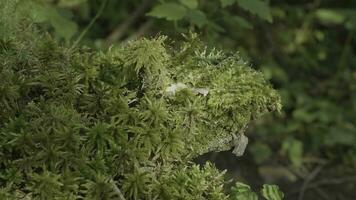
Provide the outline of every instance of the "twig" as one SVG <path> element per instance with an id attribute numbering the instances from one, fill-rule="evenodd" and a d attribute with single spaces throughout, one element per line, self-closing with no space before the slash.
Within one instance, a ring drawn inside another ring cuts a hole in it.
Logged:
<path id="1" fill-rule="evenodd" d="M 320 173 L 323 167 L 323 165 L 319 165 L 319 166 L 315 168 L 312 172 L 312 173 L 309 174 L 309 176 L 307 176 L 300 190 L 298 200 L 303 200 L 304 198 L 305 191 L 306 191 L 308 187 L 310 182 Z"/>
<path id="2" fill-rule="evenodd" d="M 356 182 L 356 176 L 349 176 L 345 177 L 339 178 L 328 179 L 324 179 L 313 183 L 308 185 L 308 187 L 304 190 L 306 191 L 312 189 L 314 189 L 320 187 L 332 185 L 338 185 L 343 184 L 349 182 Z M 290 192 L 289 191 L 288 196 L 289 196 L 293 195 L 299 192 L 297 191 L 299 190 L 294 190 Z"/>
<path id="3" fill-rule="evenodd" d="M 314 188 L 314 189 L 323 199 L 328 200 L 330 199 L 326 193 L 320 188 Z"/>
<path id="4" fill-rule="evenodd" d="M 312 184 L 310 184 L 310 188 L 311 188 L 327 185 L 336 185 L 343 184 L 347 182 L 351 182 L 355 181 L 356 183 L 356 176 L 350 176 L 352 177 L 347 177 L 331 179 L 327 179 L 316 182 Z"/>
<path id="5" fill-rule="evenodd" d="M 153 20 L 150 20 L 148 21 L 139 28 L 139 30 L 127 39 L 124 42 L 124 43 L 129 41 L 132 40 L 133 40 L 142 36 L 146 34 L 147 31 L 151 28 L 154 23 L 153 24 Z"/>
<path id="6" fill-rule="evenodd" d="M 352 45 L 353 35 L 354 35 L 352 31 L 350 31 L 347 36 L 344 44 L 343 49 L 341 53 L 341 54 L 338 65 L 337 66 L 338 72 L 340 72 L 344 66 L 345 64 L 345 62 L 347 58 L 348 52 L 349 54 L 351 43 Z"/>
<path id="7" fill-rule="evenodd" d="M 108 1 L 109 0 L 103 0 L 98 11 L 94 17 L 90 22 L 88 25 L 81 33 L 73 44 L 71 48 L 72 49 L 78 45 L 78 44 L 82 39 L 85 35 L 95 22 L 100 16 L 104 10 L 105 7 Z"/>
<path id="8" fill-rule="evenodd" d="M 141 16 L 153 2 L 153 0 L 144 0 L 141 4 L 130 16 L 127 20 L 115 28 L 107 38 L 105 42 L 109 44 L 120 39 L 126 32 L 130 26 L 132 24 Z"/>

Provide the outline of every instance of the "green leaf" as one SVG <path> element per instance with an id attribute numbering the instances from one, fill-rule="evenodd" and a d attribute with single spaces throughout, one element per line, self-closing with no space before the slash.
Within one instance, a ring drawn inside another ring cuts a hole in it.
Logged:
<path id="1" fill-rule="evenodd" d="M 37 23 L 41 23 L 47 21 L 48 19 L 48 12 L 43 5 L 32 3 L 34 4 L 23 4 L 23 6 L 31 6 L 31 9 L 30 16 L 33 21 L 33 22 Z"/>
<path id="2" fill-rule="evenodd" d="M 329 128 L 328 133 L 326 133 L 324 140 L 324 144 L 328 146 L 342 145 L 349 146 L 353 146 L 355 143 L 355 135 L 352 129 L 349 129 L 345 127 L 338 125 L 340 126 L 331 127 Z"/>
<path id="3" fill-rule="evenodd" d="M 272 154 L 272 152 L 269 146 L 261 142 L 255 142 L 257 143 L 253 143 L 251 147 L 249 149 L 253 156 L 256 163 L 260 164 L 265 161 L 269 159 Z"/>
<path id="4" fill-rule="evenodd" d="M 231 20 L 237 24 L 241 27 L 247 29 L 251 29 L 253 28 L 252 24 L 248 22 L 248 21 L 243 18 L 239 16 L 233 16 L 232 15 Z"/>
<path id="5" fill-rule="evenodd" d="M 282 200 L 284 197 L 283 191 L 282 193 L 277 185 L 270 185 L 264 184 L 262 189 L 261 192 L 262 195 L 265 199 L 270 200 Z"/>
<path id="6" fill-rule="evenodd" d="M 78 27 L 77 24 L 61 15 L 59 12 L 55 7 L 48 5 L 37 4 L 33 4 L 32 6 L 31 17 L 35 23 L 48 23 L 55 29 L 55 33 L 60 37 L 65 39 L 67 41 L 71 39 L 74 34 L 78 31 Z"/>
<path id="7" fill-rule="evenodd" d="M 256 15 L 262 19 L 267 20 L 265 21 L 271 22 L 273 21 L 271 13 L 270 8 L 267 2 L 262 0 L 237 0 L 238 3 L 240 7 Z"/>
<path id="8" fill-rule="evenodd" d="M 58 4 L 57 5 L 61 7 L 76 7 L 88 1 L 86 0 L 59 0 Z"/>
<path id="9" fill-rule="evenodd" d="M 208 24 L 209 26 L 209 27 L 215 31 L 219 32 L 222 33 L 220 32 L 225 32 L 225 29 L 219 25 L 211 21 L 210 20 Z"/>
<path id="10" fill-rule="evenodd" d="M 196 9 L 198 6 L 198 0 L 180 0 L 181 3 L 191 9 Z"/>
<path id="11" fill-rule="evenodd" d="M 148 14 L 146 15 L 158 18 L 164 18 L 164 19 L 173 21 L 182 19 L 186 14 L 187 13 L 187 9 L 183 6 L 175 3 L 166 3 L 155 6 Z"/>
<path id="12" fill-rule="evenodd" d="M 323 23 L 334 24 L 342 24 L 344 21 L 346 17 L 344 13 L 339 10 L 333 9 L 319 9 L 315 12 L 315 16 Z"/>
<path id="13" fill-rule="evenodd" d="M 208 23 L 208 20 L 204 12 L 203 12 L 199 10 L 193 10 L 189 12 L 188 15 L 187 15 L 191 22 L 195 24 L 200 28 L 201 28 Z"/>
<path id="14" fill-rule="evenodd" d="M 303 143 L 300 141 L 294 138 L 292 138 L 285 140 L 282 144 L 282 152 L 287 153 L 288 156 L 294 166 L 301 166 L 302 162 L 303 152 Z"/>
<path id="15" fill-rule="evenodd" d="M 314 113 L 310 111 L 305 108 L 302 108 L 294 110 L 292 114 L 294 119 L 298 120 L 308 123 L 310 123 L 317 119 L 317 117 Z"/>
<path id="16" fill-rule="evenodd" d="M 316 17 L 321 23 L 326 24 L 330 24 L 343 25 L 348 29 L 355 29 L 356 25 L 355 21 L 356 19 L 356 11 L 353 9 L 318 9 L 315 14 Z"/>
<path id="17" fill-rule="evenodd" d="M 78 30 L 77 24 L 70 20 L 61 16 L 54 8 L 52 13 L 51 11 L 50 18 L 50 22 L 51 24 L 54 28 L 56 33 L 60 36 L 67 40 L 71 39 L 72 37 Z"/>
<path id="18" fill-rule="evenodd" d="M 237 182 L 231 189 L 232 193 L 231 196 L 233 200 L 258 200 L 258 197 L 256 193 L 251 190 L 250 186 L 247 185 L 243 183 L 239 182 Z"/>
<path id="19" fill-rule="evenodd" d="M 234 4 L 236 0 L 220 0 L 222 7 L 224 8 L 233 4 L 233 2 Z"/>

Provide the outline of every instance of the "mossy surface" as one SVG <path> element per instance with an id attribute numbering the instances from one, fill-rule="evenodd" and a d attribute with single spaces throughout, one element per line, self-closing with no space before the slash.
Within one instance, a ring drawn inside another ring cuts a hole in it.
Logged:
<path id="1" fill-rule="evenodd" d="M 227 54 L 214 50 L 209 50 L 194 37 L 173 45 L 167 45 L 169 40 L 162 36 L 150 39 L 143 38 L 118 47 L 112 47 L 106 52 L 97 52 L 87 48 L 70 48 L 62 45 L 46 34 L 35 33 L 33 26 L 25 26 L 26 34 L 2 34 L 0 41 L 0 199 L 17 199 L 23 197 L 29 199 L 154 199 L 228 199 L 229 195 L 223 189 L 225 181 L 222 173 L 209 163 L 201 167 L 190 162 L 194 157 L 210 151 L 230 150 L 236 143 L 235 138 L 242 133 L 249 122 L 264 113 L 280 109 L 280 99 L 278 95 L 264 79 L 260 73 L 253 70 L 236 54 Z"/>

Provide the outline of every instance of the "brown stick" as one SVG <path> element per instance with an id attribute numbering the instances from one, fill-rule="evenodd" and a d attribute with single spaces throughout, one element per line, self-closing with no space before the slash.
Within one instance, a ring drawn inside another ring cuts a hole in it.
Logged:
<path id="1" fill-rule="evenodd" d="M 320 173 L 323 167 L 323 165 L 319 165 L 319 166 L 315 168 L 305 180 L 303 184 L 299 193 L 299 195 L 298 200 L 303 200 L 304 198 L 305 191 L 306 191 L 308 187 L 310 182 Z"/>
<path id="2" fill-rule="evenodd" d="M 106 43 L 110 44 L 122 38 L 123 36 L 127 31 L 130 26 L 140 17 L 141 17 L 148 8 L 153 2 L 153 0 L 144 0 L 138 8 L 132 13 L 128 19 L 116 27 L 109 35 L 106 39 Z"/>
<path id="3" fill-rule="evenodd" d="M 136 32 L 127 39 L 124 42 L 124 43 L 129 41 L 132 40 L 133 40 L 142 36 L 145 35 L 148 30 L 152 27 L 154 23 L 153 24 L 153 20 L 149 20 L 140 27 L 137 32 Z"/>

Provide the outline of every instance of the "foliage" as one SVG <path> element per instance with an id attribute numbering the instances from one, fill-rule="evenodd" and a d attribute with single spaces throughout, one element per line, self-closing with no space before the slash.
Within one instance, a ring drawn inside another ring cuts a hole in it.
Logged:
<path id="1" fill-rule="evenodd" d="M 266 48 L 272 49 L 267 56 L 258 62 L 265 75 L 281 90 L 283 103 L 285 107 L 283 115 L 266 118 L 253 130 L 258 138 L 270 146 L 279 146 L 278 152 L 280 157 L 288 159 L 293 166 L 300 167 L 310 165 L 309 161 L 317 158 L 325 160 L 333 165 L 341 165 L 354 168 L 355 164 L 356 137 L 355 114 L 355 84 L 356 78 L 353 65 L 355 64 L 353 44 L 354 45 L 353 37 L 354 33 L 353 20 L 355 5 L 351 7 L 341 3 L 340 8 L 333 8 L 332 2 L 325 2 L 320 5 L 316 5 L 309 10 L 302 7 L 293 7 L 280 3 L 277 9 L 281 12 L 279 18 L 275 17 L 275 23 L 269 27 L 260 26 L 268 35 L 269 44 L 259 50 L 254 44 L 262 44 L 267 40 L 259 34 L 250 34 L 251 41 L 245 44 L 249 52 L 256 56 L 264 52 Z"/>
<path id="2" fill-rule="evenodd" d="M 262 0 L 219 0 L 209 1 L 187 0 L 160 1 L 156 0 L 145 0 L 142 2 L 137 0 L 129 1 L 113 1 L 107 0 L 103 1 L 91 0 L 76 0 L 72 1 L 64 0 L 55 1 L 37 0 L 26 1 L 22 0 L 14 0 L 19 3 L 20 7 L 27 8 L 30 12 L 31 19 L 47 31 L 53 32 L 58 38 L 68 41 L 76 37 L 79 33 L 78 29 L 85 29 L 82 24 L 90 24 L 90 22 L 99 11 L 102 4 L 107 4 L 105 11 L 101 17 L 105 22 L 103 27 L 99 22 L 88 35 L 95 38 L 102 37 L 106 34 L 117 26 L 116 22 L 129 17 L 129 22 L 134 21 L 137 14 L 151 18 L 156 18 L 155 23 L 162 23 L 168 26 L 173 22 L 175 32 L 185 32 L 189 29 L 205 30 L 212 33 L 220 32 L 224 32 L 225 28 L 220 26 L 221 20 L 216 20 L 217 16 L 222 16 L 222 21 L 230 21 L 243 28 L 252 29 L 252 24 L 245 19 L 252 16 L 257 16 L 258 18 L 269 22 L 273 21 L 270 7 L 268 1 Z M 149 10 L 144 10 L 142 5 L 148 5 Z M 129 9 L 138 8 L 129 13 Z M 117 13 L 117 8 L 123 9 Z M 164 23 L 165 19 L 169 23 Z M 89 43 L 93 41 L 88 40 Z"/>
<path id="3" fill-rule="evenodd" d="M 198 9 L 198 4 L 199 4 L 197 0 L 181 0 L 177 3 L 163 3 L 158 5 L 154 7 L 152 11 L 148 13 L 148 15 L 160 18 L 164 18 L 168 20 L 180 20 L 186 17 L 192 22 L 196 24 L 201 27 L 210 21 L 207 18 L 205 13 Z M 266 1 L 262 0 L 221 0 L 221 6 L 224 8 L 233 4 L 236 2 L 242 8 L 250 12 L 251 13 L 256 15 L 262 19 L 272 22 L 272 18 L 268 3 Z"/>
<path id="4" fill-rule="evenodd" d="M 232 193 L 234 197 L 233 199 L 239 200 L 241 199 L 252 200 L 256 200 L 258 199 L 258 195 L 255 192 L 251 191 L 251 190 L 250 186 L 240 182 L 237 182 L 232 188 Z M 275 185 L 267 185 L 265 184 L 261 190 L 261 193 L 264 198 L 268 200 L 279 200 L 283 199 L 284 195 L 280 190 L 279 192 L 279 187 Z"/>
<path id="5" fill-rule="evenodd" d="M 11 26 L 11 24 L 16 24 L 25 13 L 29 20 L 40 25 L 48 30 L 54 29 L 54 32 L 59 39 L 63 39 L 67 41 L 73 37 L 78 30 L 77 24 L 71 20 L 72 16 L 69 12 L 60 8 L 44 2 L 45 1 L 33 1 L 15 0 L 10 2 L 9 4 L 7 0 L 2 2 L 2 21 L 7 23 L 2 26 Z M 15 9 L 17 14 L 12 13 Z M 7 28 L 3 30 L 8 30 L 10 27 L 5 27 Z"/>
<path id="6" fill-rule="evenodd" d="M 239 143 L 249 122 L 270 111 L 279 111 L 281 107 L 279 94 L 264 80 L 262 73 L 253 70 L 237 53 L 227 53 L 207 48 L 193 35 L 185 38 L 184 42 L 170 46 L 167 37 L 161 36 L 150 39 L 142 38 L 124 45 L 115 46 L 104 52 L 97 52 L 85 47 L 79 48 L 70 48 L 58 42 L 49 35 L 38 31 L 36 25 L 23 23 L 12 26 L 14 31 L 0 37 L 0 166 L 0 194 L 3 199 L 186 199 L 236 199 L 234 193 L 230 194 L 223 189 L 226 183 L 223 174 L 210 163 L 200 166 L 190 162 L 193 158 L 211 151 L 229 150 Z M 268 195 L 263 194 L 266 199 L 276 199 Z"/>

